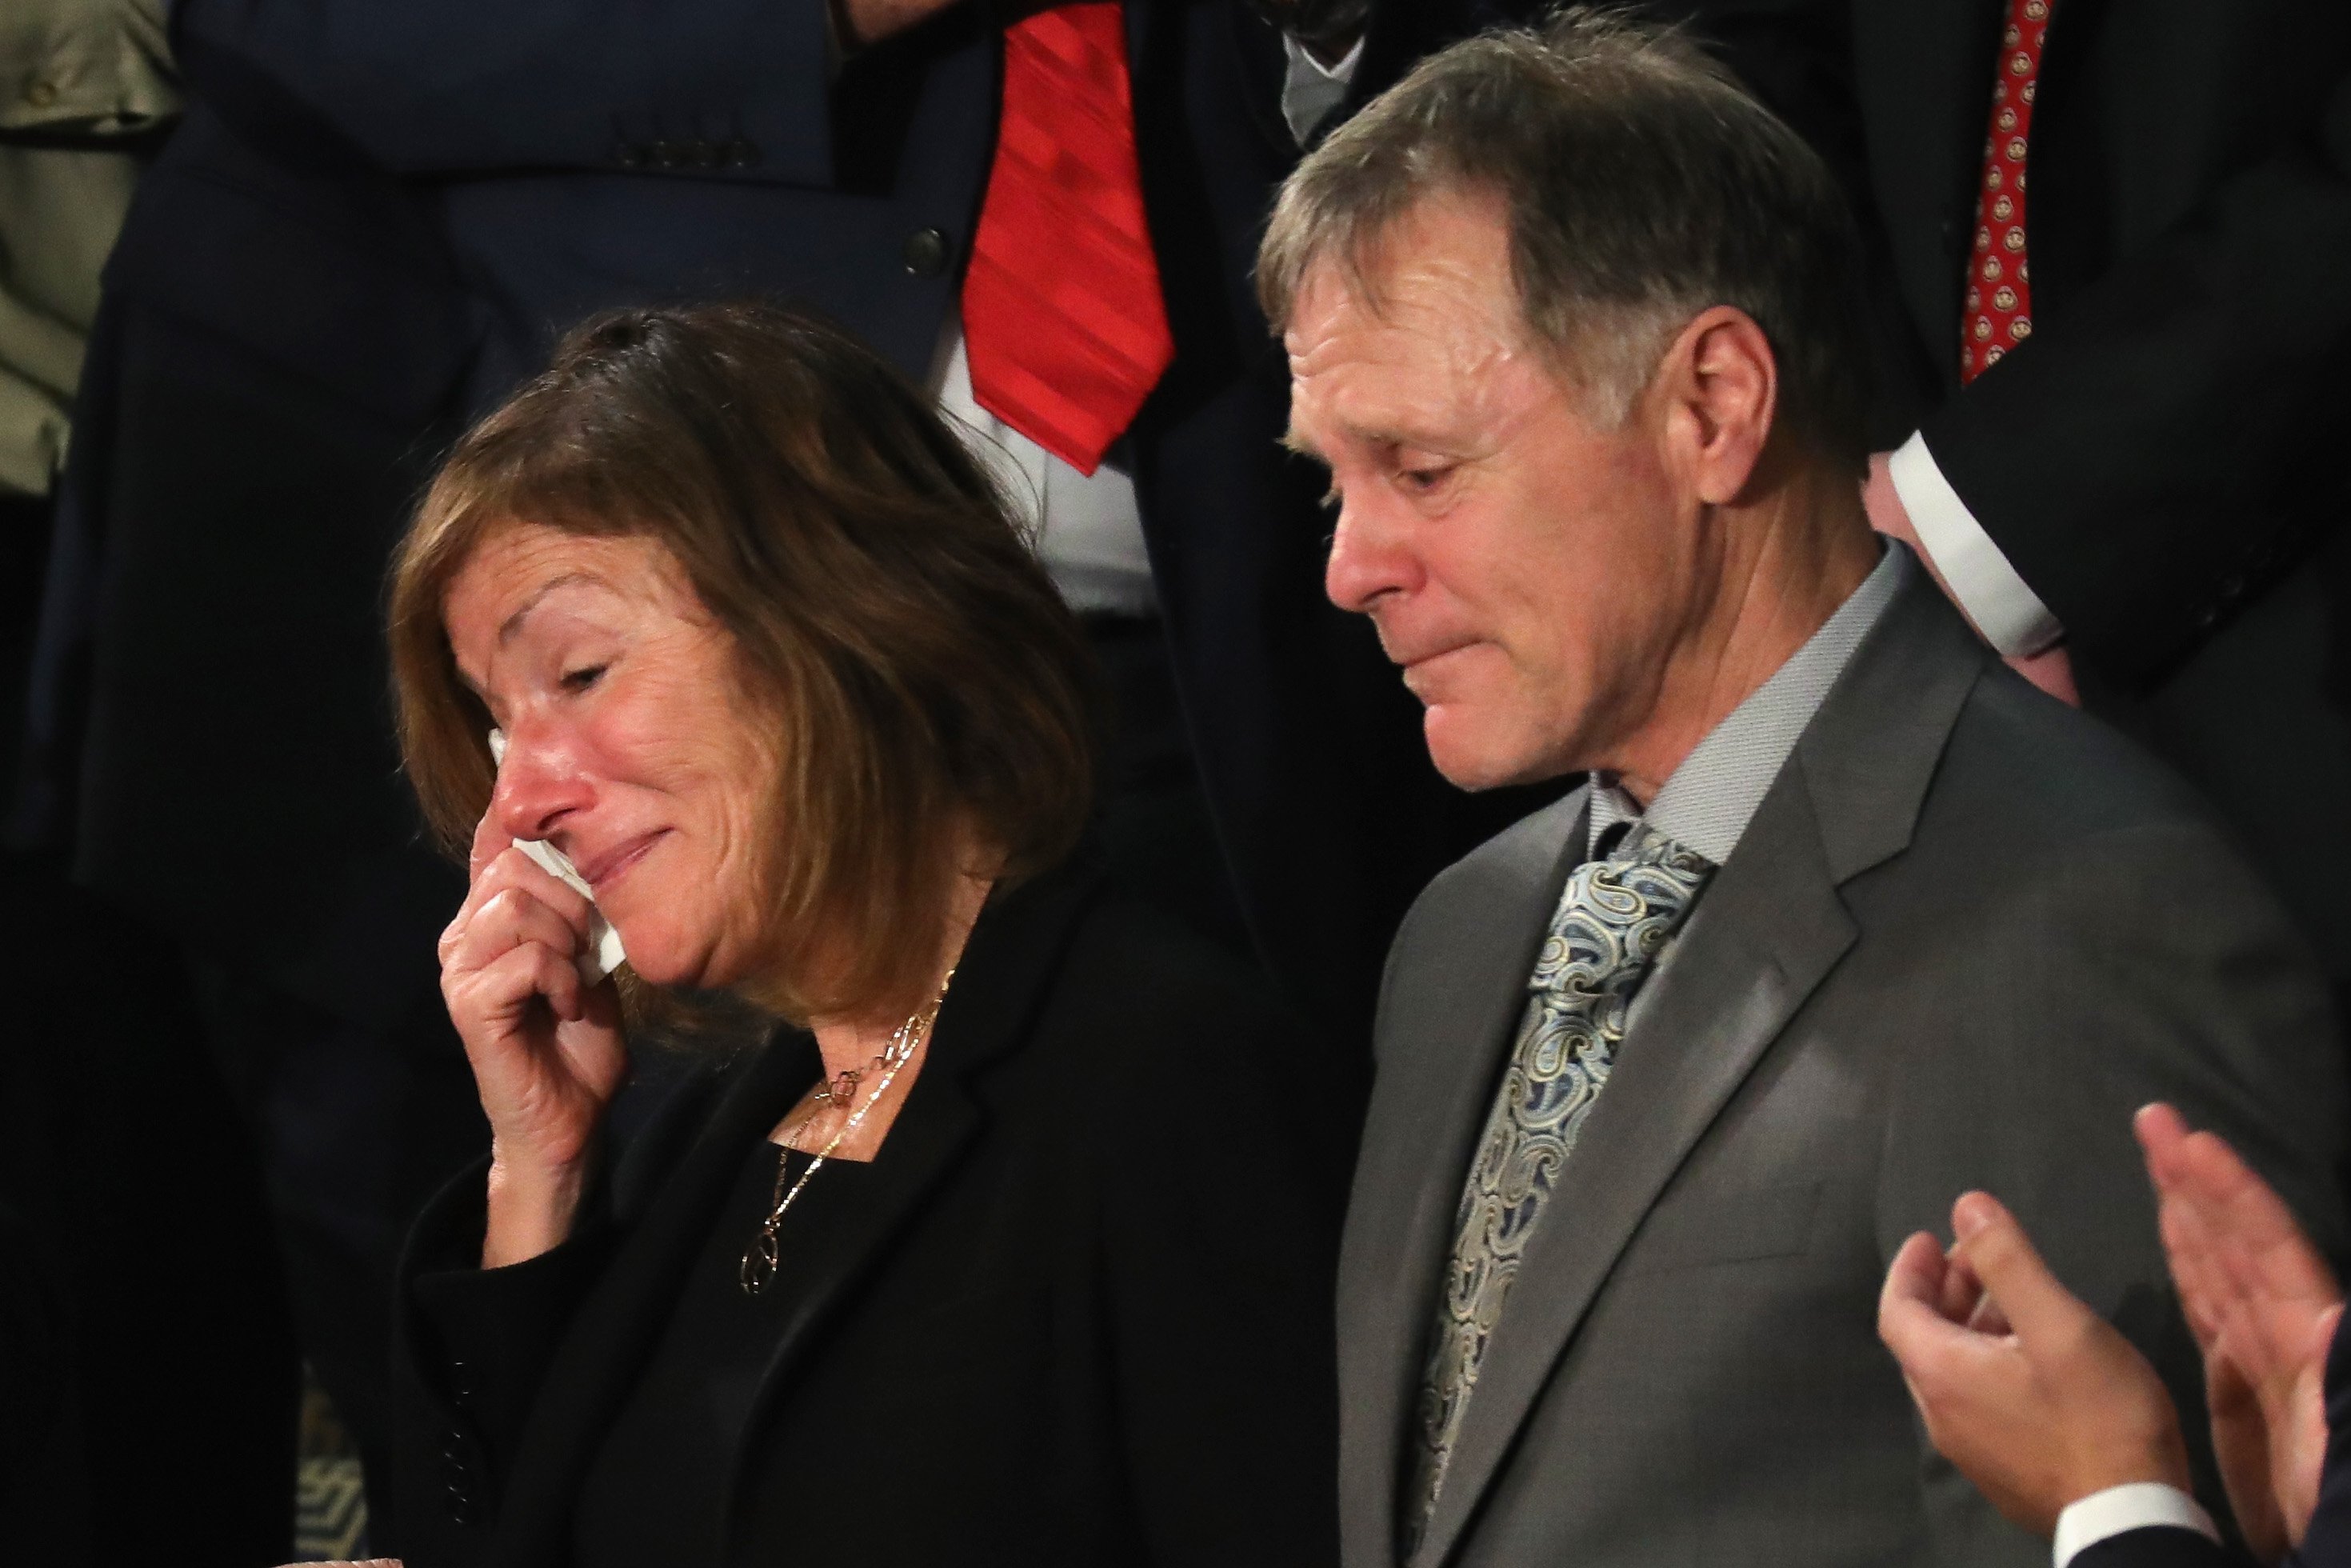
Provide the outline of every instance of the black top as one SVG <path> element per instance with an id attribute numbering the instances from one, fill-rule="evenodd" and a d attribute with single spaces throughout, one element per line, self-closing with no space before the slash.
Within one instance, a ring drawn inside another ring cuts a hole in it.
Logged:
<path id="1" fill-rule="evenodd" d="M 733 1456 L 757 1445 L 746 1429 L 766 1367 L 776 1354 L 794 1310 L 805 1300 L 809 1270 L 798 1265 L 840 1239 L 815 1233 L 797 1201 L 778 1234 L 786 1249 L 784 1267 L 756 1298 L 740 1282 L 741 1260 L 773 1205 L 780 1165 L 787 1182 L 797 1181 L 811 1163 L 809 1155 L 764 1141 L 748 1154 L 643 1376 L 605 1440 L 581 1490 L 573 1550 L 578 1568 L 635 1568 L 656 1562 L 675 1568 L 701 1568 L 726 1562 L 725 1516 Z M 813 1179 L 852 1187 L 869 1173 L 864 1164 L 834 1158 Z M 758 1483 L 763 1494 L 793 1491 L 789 1476 L 772 1476 Z"/>
<path id="2" fill-rule="evenodd" d="M 993 903 L 974 932 L 914 1087 L 873 1163 L 820 1171 L 784 1222 L 786 1273 L 756 1302 L 740 1293 L 736 1270 L 774 1189 L 769 1133 L 821 1068 L 811 1040 L 792 1032 L 702 1078 L 632 1140 L 571 1241 L 522 1265 L 480 1270 L 483 1173 L 461 1177 L 422 1218 L 403 1270 L 402 1438 L 392 1481 L 408 1566 L 790 1562 L 799 1568 L 994 1563 L 1308 1568 L 1336 1560 L 1336 1404 L 1332 1312 L 1339 1200 L 1348 1153 L 1312 1137 L 1327 1081 L 1296 1048 L 1296 1028 L 1228 958 L 1145 911 L 1095 897 L 1091 877 L 1063 873 Z"/>

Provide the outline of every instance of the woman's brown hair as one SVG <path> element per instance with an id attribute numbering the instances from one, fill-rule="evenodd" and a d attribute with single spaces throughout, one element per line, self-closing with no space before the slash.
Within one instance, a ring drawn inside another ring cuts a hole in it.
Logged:
<path id="1" fill-rule="evenodd" d="M 772 714 L 779 792 L 766 885 L 777 971 L 745 993 L 792 1019 L 908 1003 L 928 988 L 957 856 L 976 841 L 1002 884 L 1046 870 L 1071 851 L 1088 814 L 1092 785 L 1090 684 L 1083 636 L 1023 538 L 997 486 L 918 391 L 871 350 L 817 317 L 770 304 L 616 310 L 588 321 L 563 339 L 549 369 L 462 438 L 435 477 L 397 554 L 391 592 L 391 656 L 405 765 L 427 821 L 445 848 L 463 855 L 495 785 L 485 706 L 459 679 L 443 622 L 450 584 L 487 537 L 524 522 L 580 535 L 646 537 L 665 546 L 735 643 L 753 707 Z"/>

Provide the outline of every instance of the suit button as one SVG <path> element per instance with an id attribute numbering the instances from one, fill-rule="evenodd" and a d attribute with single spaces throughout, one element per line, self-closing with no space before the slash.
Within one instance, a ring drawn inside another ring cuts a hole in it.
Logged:
<path id="1" fill-rule="evenodd" d="M 675 167 L 678 162 L 678 151 L 670 142 L 657 140 L 649 144 L 645 150 L 647 160 L 654 167 L 666 169 Z"/>
<path id="2" fill-rule="evenodd" d="M 2224 602 L 2232 602 L 2243 597 L 2249 586 L 2247 579 L 2242 574 L 2231 574 L 2223 579 L 2220 586 L 2220 593 Z"/>
<path id="3" fill-rule="evenodd" d="M 756 146 L 746 139 L 737 138 L 726 143 L 722 150 L 724 167 L 741 168 L 752 166 L 759 161 L 759 153 Z"/>
<path id="4" fill-rule="evenodd" d="M 1957 221 L 1946 217 L 1940 224 L 1939 237 L 1947 254 L 1956 256 L 1963 253 L 1966 247 L 1965 231 Z"/>
<path id="5" fill-rule="evenodd" d="M 28 105 L 37 110 L 45 110 L 54 105 L 58 96 L 58 89 L 52 81 L 36 78 L 23 87 L 22 97 Z"/>
<path id="6" fill-rule="evenodd" d="M 707 141 L 694 140 L 682 144 L 678 150 L 679 162 L 686 167 L 714 167 L 716 162 L 716 150 Z"/>
<path id="7" fill-rule="evenodd" d="M 906 272 L 915 277 L 931 278 L 941 276 L 946 270 L 951 253 L 948 238 L 943 230 L 935 227 L 925 227 L 909 235 L 904 247 L 903 257 Z"/>
<path id="8" fill-rule="evenodd" d="M 644 149 L 633 144 L 622 144 L 614 154 L 614 162 L 623 169 L 634 170 L 643 167 L 646 161 Z"/>

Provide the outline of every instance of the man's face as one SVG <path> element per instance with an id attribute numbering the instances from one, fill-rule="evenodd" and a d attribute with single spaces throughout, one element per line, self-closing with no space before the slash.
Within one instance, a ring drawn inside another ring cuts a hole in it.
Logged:
<path id="1" fill-rule="evenodd" d="M 1384 649 L 1425 707 L 1425 736 L 1438 770 L 1462 788 L 1484 789 L 1615 765 L 1614 750 L 1654 709 L 1668 656 L 1702 608 L 1696 508 L 1668 471 L 1659 414 L 1645 398 L 1621 430 L 1598 429 L 1520 329 L 1502 208 L 1494 201 L 1446 196 L 1429 200 L 1395 225 L 1375 263 L 1379 308 L 1359 297 L 1336 262 L 1320 263 L 1299 293 L 1286 340 L 1293 379 L 1291 441 L 1328 463 L 1339 511 L 1325 581 L 1332 601 L 1372 616 Z"/>

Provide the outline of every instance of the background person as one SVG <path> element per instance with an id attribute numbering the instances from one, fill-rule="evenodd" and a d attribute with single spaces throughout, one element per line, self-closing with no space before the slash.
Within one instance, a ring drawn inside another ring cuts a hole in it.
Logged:
<path id="1" fill-rule="evenodd" d="M 1377 1080 L 1342 1249 L 1339 1301 L 1343 1555 L 1360 1568 L 1551 1561 L 2029 1563 L 2043 1552 L 1924 1451 L 1901 1384 L 1862 1313 L 1895 1249 L 1967 1184 L 2019 1193 L 2054 1253 L 2191 1399 L 2196 1371 L 2168 1306 L 2144 1191 L 2112 1169 L 2126 1108 L 2163 1092 L 2247 1139 L 2324 1238 L 2342 1236 L 2343 1082 L 2324 982 L 2256 876 L 2181 785 L 2101 726 L 2031 688 L 1977 640 L 1907 554 L 1870 532 L 1860 500 L 1864 363 L 1851 220 L 1821 161 L 1686 40 L 1609 16 L 1572 13 L 1541 31 L 1486 35 L 1433 57 L 1301 162 L 1270 225 L 1260 277 L 1291 358 L 1293 440 L 1328 464 L 1340 510 L 1327 588 L 1377 625 L 1447 777 L 1476 789 L 1591 771 L 1591 786 L 1519 823 L 1432 883 L 1400 930 L 1380 1004 Z"/>
<path id="2" fill-rule="evenodd" d="M 429 1209 L 411 1246 L 402 1299 L 416 1397 L 402 1442 L 409 1568 L 486 1561 L 943 1563 L 1310 1564 L 1334 1557 L 1329 1302 L 1338 1197 L 1311 1113 L 1317 1063 L 1240 962 L 1105 889 L 1081 853 L 1091 769 L 1081 634 L 982 472 L 906 381 L 836 329 L 771 307 L 621 312 L 580 328 L 542 376 L 465 438 L 434 483 L 397 569 L 392 631 L 410 770 L 442 836 L 472 844 L 473 887 L 442 940 L 444 987 L 493 1129 L 493 1153 Z M 627 1147 L 607 1147 L 604 1122 L 627 1052 L 614 988 L 582 982 L 589 904 L 509 844 L 534 838 L 569 854 L 623 942 L 640 994 L 725 991 L 794 1021 L 703 1069 Z"/>
<path id="3" fill-rule="evenodd" d="M 2012 1214 L 1980 1191 L 1955 1202 L 1949 1253 L 1930 1232 L 1910 1239 L 1889 1269 L 1880 1305 L 1880 1333 L 1899 1361 L 1929 1434 L 1942 1453 L 2014 1521 L 2053 1541 L 2056 1568 L 2160 1568 L 2229 1562 L 2210 1517 L 2187 1494 L 2189 1469 L 2177 1410 L 2146 1359 L 2057 1281 Z M 2212 1444 L 2238 1527 L 2259 1560 L 2323 1565 L 2351 1562 L 2351 1456 L 2335 1434 L 2351 1428 L 2351 1375 L 2339 1332 L 2343 1298 L 2334 1275 L 2279 1197 L 2217 1135 L 2191 1132 L 2170 1106 L 2152 1105 L 2134 1121 L 2158 1197 L 2162 1239 L 2185 1312 L 2204 1356 Z"/>
<path id="4" fill-rule="evenodd" d="M 275 1247 L 237 1112 L 213 1061 L 185 1049 L 184 982 L 170 963 L 125 968 L 119 955 L 149 950 L 155 935 L 67 885 L 60 857 L 0 845 L 0 941 L 16 977 L 0 1064 L 0 1217 L 8 1264 L 0 1296 L 0 1558 L 17 1562 L 186 1563 L 193 1568 L 245 1568 L 287 1555 L 294 1483 L 297 1369 Z M 0 10 L 0 819 L 5 819 L 19 768 L 26 690 L 76 396 L 100 300 L 100 274 L 140 178 L 182 108 L 161 0 L 13 0 Z M 126 1258 L 142 1276 L 213 1281 L 197 1294 L 124 1288 Z M 172 1218 L 158 1224 L 157 1193 L 169 1191 Z"/>
<path id="5" fill-rule="evenodd" d="M 1748 14 L 1782 55 L 1782 69 L 1756 83 L 1829 156 L 1857 205 L 1870 250 L 1878 393 L 1870 423 L 1872 520 L 1916 545 L 1980 632 L 2037 677 L 2126 728 L 2205 791 L 2318 948 L 2338 988 L 2351 981 L 2351 915 L 2337 893 L 2351 872 L 2351 829 L 2333 804 L 2351 791 L 2351 731 L 2342 646 L 2351 612 L 2351 562 L 2342 538 L 2351 491 L 2334 445 L 2351 404 L 2335 368 L 2351 340 L 2351 276 L 2325 260 L 2351 246 L 2351 14 L 2329 0 L 2243 0 L 2221 14 L 2194 0 L 1786 0 Z"/>

